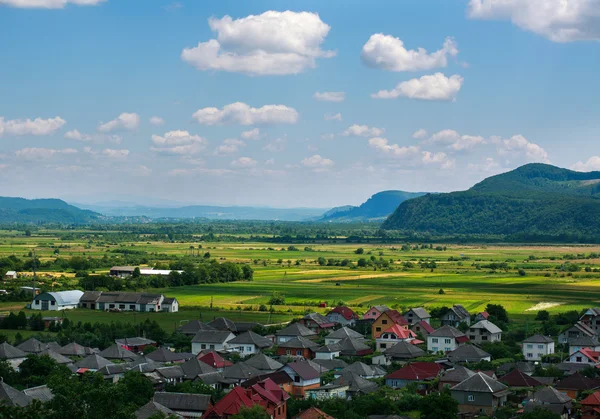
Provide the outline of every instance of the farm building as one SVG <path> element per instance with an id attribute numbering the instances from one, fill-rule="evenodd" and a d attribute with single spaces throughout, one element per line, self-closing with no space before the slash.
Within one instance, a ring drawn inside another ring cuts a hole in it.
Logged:
<path id="1" fill-rule="evenodd" d="M 68 309 L 73 309 L 78 307 L 79 301 L 84 293 L 78 290 L 70 290 L 72 291 L 49 292 L 38 294 L 31 303 L 31 309 L 38 310 L 52 310 L 54 311 Z"/>
<path id="2" fill-rule="evenodd" d="M 132 276 L 136 268 L 135 266 L 113 266 L 110 270 L 110 276 L 115 276 L 123 278 L 127 277 Z M 167 276 L 173 271 L 169 270 L 161 270 L 150 268 L 139 268 L 140 274 L 142 276 L 151 276 L 156 275 Z M 177 271 L 178 273 L 182 273 L 184 271 Z"/>
<path id="3" fill-rule="evenodd" d="M 17 278 L 17 272 L 15 271 L 7 271 L 4 276 L 4 280 L 18 279 Z"/>
<path id="4" fill-rule="evenodd" d="M 176 298 L 168 298 L 161 294 L 118 292 L 87 291 L 83 293 L 79 301 L 79 308 L 88 308 L 94 310 L 114 310 L 131 311 L 154 312 L 178 312 L 178 303 Z"/>

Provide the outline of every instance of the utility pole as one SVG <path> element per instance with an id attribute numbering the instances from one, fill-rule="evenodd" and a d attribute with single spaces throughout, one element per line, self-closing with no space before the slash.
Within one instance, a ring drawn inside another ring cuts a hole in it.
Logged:
<path id="1" fill-rule="evenodd" d="M 36 252 L 34 249 L 33 254 L 33 260 L 32 264 L 33 274 L 33 285 L 32 289 L 33 299 L 35 299 L 36 295 Z"/>

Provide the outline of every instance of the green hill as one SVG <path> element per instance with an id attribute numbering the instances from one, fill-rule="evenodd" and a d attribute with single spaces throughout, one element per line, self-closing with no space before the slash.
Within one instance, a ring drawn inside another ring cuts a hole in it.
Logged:
<path id="1" fill-rule="evenodd" d="M 488 178 L 477 184 L 467 191 L 428 195 L 402 203 L 392 215 L 383 223 L 382 229 L 397 230 L 409 233 L 427 233 L 437 235 L 508 235 L 537 237 L 562 236 L 583 236 L 588 237 L 600 234 L 600 172 L 582 173 L 543 164 L 529 164 L 509 172 Z"/>
<path id="2" fill-rule="evenodd" d="M 101 220 L 104 217 L 94 212 L 80 209 L 61 200 L 57 199 L 33 199 L 31 200 L 22 198 L 0 197 L 0 223 L 49 223 L 72 224 L 84 224 Z"/>
<path id="3" fill-rule="evenodd" d="M 424 195 L 424 193 L 417 193 L 391 190 L 377 193 L 372 196 L 365 202 L 359 206 L 350 206 L 336 207 L 324 214 L 320 221 L 364 221 L 380 219 L 387 217 L 403 202 L 410 199 Z"/>

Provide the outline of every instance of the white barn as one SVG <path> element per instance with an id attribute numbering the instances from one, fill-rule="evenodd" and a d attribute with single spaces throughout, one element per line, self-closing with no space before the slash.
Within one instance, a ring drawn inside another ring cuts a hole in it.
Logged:
<path id="1" fill-rule="evenodd" d="M 57 311 L 67 309 L 72 309 L 77 308 L 81 297 L 83 296 L 83 292 L 78 290 L 73 290 L 69 291 L 49 292 L 38 294 L 33 300 L 31 304 L 31 309 L 38 310 L 44 310 Z"/>

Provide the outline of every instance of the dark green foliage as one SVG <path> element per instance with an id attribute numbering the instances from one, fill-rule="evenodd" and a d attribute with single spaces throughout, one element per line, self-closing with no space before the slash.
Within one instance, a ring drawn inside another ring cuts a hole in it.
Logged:
<path id="1" fill-rule="evenodd" d="M 485 311 L 494 319 L 490 319 L 493 323 L 495 321 L 508 323 L 509 321 L 508 315 L 506 309 L 502 305 L 498 304 L 487 304 Z"/>
<path id="2" fill-rule="evenodd" d="M 519 419 L 560 419 L 561 416 L 539 406 L 536 406 L 533 411 L 525 413 Z"/>
<path id="3" fill-rule="evenodd" d="M 456 419 L 458 412 L 458 402 L 452 398 L 448 392 L 443 392 L 441 393 L 433 393 L 423 398 L 419 403 L 420 417 L 422 419 Z"/>
<path id="4" fill-rule="evenodd" d="M 231 416 L 231 419 L 270 419 L 270 415 L 259 405 L 255 405 L 251 408 L 242 407 L 238 414 Z"/>
<path id="5" fill-rule="evenodd" d="M 35 199 L 31 200 L 19 198 L 0 197 L 0 219 L 5 223 L 50 223 L 73 224 L 85 224 L 101 220 L 102 216 L 100 214 L 86 210 L 82 210 L 58 199 Z M 29 233 L 31 236 L 31 231 L 27 230 Z"/>

